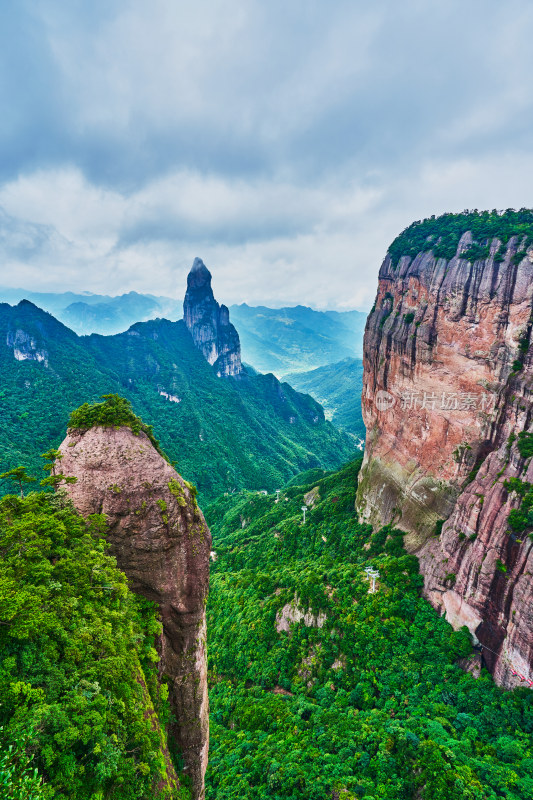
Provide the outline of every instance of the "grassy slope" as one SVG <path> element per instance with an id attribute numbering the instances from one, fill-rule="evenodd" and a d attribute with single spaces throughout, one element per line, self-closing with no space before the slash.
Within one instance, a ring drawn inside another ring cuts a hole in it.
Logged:
<path id="1" fill-rule="evenodd" d="M 286 489 L 277 505 L 274 497 L 247 493 L 222 497 L 207 510 L 218 560 L 213 564 L 208 613 L 210 673 L 211 741 L 207 797 L 211 800 L 235 798 L 282 800 L 328 800 L 332 797 L 399 800 L 492 800 L 502 797 L 525 800 L 533 794 L 533 694 L 524 688 L 508 694 L 497 688 L 485 670 L 478 681 L 455 665 L 458 659 L 472 651 L 466 628 L 457 634 L 420 596 L 422 581 L 415 558 L 404 553 L 400 536 L 387 529 L 372 533 L 369 526 L 358 524 L 354 506 L 358 462 L 308 485 Z M 326 616 L 322 628 L 295 622 L 288 633 L 275 631 L 276 614 L 297 597 L 299 606 L 317 620 L 320 613 Z M 304 493 L 318 484 L 320 500 L 303 526 L 301 508 Z M 370 564 L 380 570 L 379 592 L 369 595 L 363 568 Z"/>

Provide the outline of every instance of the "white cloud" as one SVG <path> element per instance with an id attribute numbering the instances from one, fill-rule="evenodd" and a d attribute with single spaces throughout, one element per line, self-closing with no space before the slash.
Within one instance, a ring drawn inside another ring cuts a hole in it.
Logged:
<path id="1" fill-rule="evenodd" d="M 519 207 L 530 202 L 530 177 L 533 173 L 533 155 L 527 158 L 512 156 L 425 162 L 410 177 L 378 175 L 362 186 L 341 176 L 312 188 L 268 179 L 246 181 L 181 172 L 153 181 L 132 195 L 90 185 L 78 170 L 40 171 L 7 184 L 0 191 L 0 204 L 11 219 L 3 225 L 4 285 L 28 285 L 35 289 L 71 289 L 115 293 L 134 290 L 179 297 L 184 291 L 186 274 L 195 255 L 203 257 L 213 273 L 216 292 L 223 302 L 274 303 L 306 303 L 319 307 L 370 307 L 375 290 L 377 272 L 389 242 L 414 219 L 450 210 L 459 211 L 466 207 Z M 26 238 L 22 258 L 17 257 L 22 229 Z M 32 235 L 36 246 L 27 246 Z"/>
<path id="2" fill-rule="evenodd" d="M 445 1 L 387 0 L 373 6 L 362 0 L 263 2 L 256 0 L 201 0 L 194 4 L 171 0 L 99 0 L 86 4 L 50 0 L 13 6 L 0 32 L 0 65 L 8 78 L 0 88 L 4 116 L 0 142 L 5 156 L 0 165 L 0 283 L 42 289 L 85 289 L 107 293 L 135 290 L 181 296 L 192 257 L 200 254 L 213 271 L 218 296 L 226 302 L 299 302 L 322 306 L 371 306 L 381 259 L 393 237 L 414 219 L 450 210 L 531 205 L 533 97 L 531 80 L 533 9 L 526 0 Z"/>

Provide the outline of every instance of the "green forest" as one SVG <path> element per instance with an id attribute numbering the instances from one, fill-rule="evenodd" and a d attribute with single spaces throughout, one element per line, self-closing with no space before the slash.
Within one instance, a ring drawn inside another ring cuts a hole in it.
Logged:
<path id="1" fill-rule="evenodd" d="M 156 606 L 130 593 L 125 577 L 107 551 L 105 521 L 97 514 L 84 521 L 61 492 L 32 492 L 23 498 L 11 494 L 0 499 L 0 556 L 3 562 L 0 583 L 0 781 L 1 797 L 12 800 L 131 800 L 159 798 L 186 800 L 190 796 L 185 784 L 177 789 L 169 773 L 166 785 L 155 784 L 171 765 L 164 728 L 170 713 L 166 685 L 158 683 L 155 639 L 161 629 Z"/>
<path id="2" fill-rule="evenodd" d="M 245 487 L 272 490 L 303 470 L 315 467 L 335 468 L 354 454 L 352 440 L 325 420 L 323 410 L 310 396 L 297 393 L 287 384 L 282 384 L 272 375 L 246 375 L 241 379 L 219 379 L 194 345 L 184 323 L 159 320 L 134 325 L 127 333 L 111 336 L 80 337 L 31 303 L 24 301 L 15 307 L 0 304 L 0 337 L 4 343 L 21 331 L 33 342 L 28 353 L 18 354 L 46 353 L 47 363 L 14 357 L 14 348 L 0 346 L 1 389 L 0 472 L 22 465 L 36 478 L 41 470 L 40 453 L 62 442 L 70 413 L 82 403 L 98 401 L 103 394 L 119 394 L 130 401 L 136 414 L 152 425 L 162 447 L 184 477 L 196 484 L 203 502 L 215 499 L 220 493 Z"/>
<path id="3" fill-rule="evenodd" d="M 208 610 L 211 722 L 211 740 L 207 784 L 207 799 L 327 800 L 331 798 L 375 800 L 494 800 L 498 798 L 525 800 L 533 795 L 533 695 L 528 688 L 505 693 L 484 669 L 477 680 L 457 663 L 475 656 L 467 629 L 455 633 L 421 596 L 422 581 L 416 558 L 404 552 L 401 532 L 387 527 L 373 531 L 367 524 L 359 524 L 354 508 L 358 460 L 335 473 L 312 472 L 295 481 L 277 496 L 245 492 L 223 496 L 206 510 L 216 551 Z M 283 609 L 292 605 L 307 616 L 277 633 L 276 624 Z M 377 592 L 370 593 L 365 567 L 378 569 Z M 304 495 L 310 505 L 303 524 Z"/>
<path id="4" fill-rule="evenodd" d="M 525 800 L 533 794 L 533 695 L 529 689 L 501 690 L 484 669 L 477 679 L 462 667 L 476 657 L 466 627 L 456 633 L 421 596 L 422 582 L 416 558 L 403 550 L 403 533 L 389 526 L 376 530 L 358 521 L 354 505 L 360 459 L 332 473 L 313 467 L 272 494 L 247 490 L 224 493 L 205 510 L 214 536 L 210 598 L 207 605 L 211 734 L 206 800 L 331 800 L 413 800 Z M 7 495 L 0 500 L 0 546 L 3 568 L 0 584 L 0 774 L 5 796 L 17 800 L 172 800 L 187 800 L 187 779 L 172 783 L 182 764 L 163 733 L 170 714 L 166 684 L 158 679 L 155 641 L 161 629 L 156 606 L 133 595 L 107 549 L 105 520 L 99 514 L 84 520 L 73 509 L 62 491 Z M 139 432 L 145 426 L 126 402 L 112 395 L 97 406 L 83 406 L 70 417 L 72 426 L 126 425 Z M 371 567 L 378 572 L 374 593 L 365 570 Z"/>
<path id="5" fill-rule="evenodd" d="M 337 363 L 319 367 L 308 372 L 293 373 L 286 376 L 288 382 L 299 391 L 311 394 L 324 408 L 328 416 L 336 427 L 363 439 L 366 433 L 362 417 L 361 400 L 363 385 L 363 360 L 348 358 Z"/>
<path id="6" fill-rule="evenodd" d="M 519 210 L 509 209 L 503 212 L 495 210 L 489 211 L 467 210 L 460 213 L 449 213 L 439 216 L 432 216 L 421 221 L 414 222 L 395 238 L 388 251 L 394 265 L 398 264 L 400 257 L 407 256 L 413 258 L 421 252 L 432 251 L 436 258 L 444 258 L 448 260 L 455 257 L 461 236 L 468 231 L 472 234 L 473 241 L 471 247 L 463 253 L 462 257 L 472 261 L 488 257 L 491 240 L 495 238 L 500 239 L 501 247 L 495 256 L 495 261 L 503 261 L 504 251 L 511 237 L 518 237 L 518 242 L 524 247 L 533 241 L 533 210 L 523 208 Z"/>

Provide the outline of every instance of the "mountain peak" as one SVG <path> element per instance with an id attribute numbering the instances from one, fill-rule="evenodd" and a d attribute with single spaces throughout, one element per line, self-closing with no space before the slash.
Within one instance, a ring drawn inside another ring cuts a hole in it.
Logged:
<path id="1" fill-rule="evenodd" d="M 193 264 L 191 268 L 191 272 L 197 271 L 202 269 L 207 270 L 207 266 L 206 268 L 204 261 L 199 257 L 195 257 Z"/>
<path id="2" fill-rule="evenodd" d="M 240 342 L 237 331 L 230 321 L 228 308 L 218 303 L 214 297 L 211 285 L 211 274 L 201 258 L 196 257 L 187 278 L 187 290 L 184 301 L 184 320 L 196 346 L 202 353 L 207 361 L 214 366 L 218 376 L 236 376 L 242 373 Z"/>
<path id="3" fill-rule="evenodd" d="M 188 288 L 207 287 L 212 293 L 211 286 L 211 279 L 212 277 L 210 272 L 201 258 L 196 257 L 188 275 L 187 284 Z"/>

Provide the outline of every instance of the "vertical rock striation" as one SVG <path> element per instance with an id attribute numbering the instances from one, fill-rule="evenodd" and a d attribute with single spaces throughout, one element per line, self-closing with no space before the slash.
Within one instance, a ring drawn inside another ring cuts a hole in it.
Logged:
<path id="1" fill-rule="evenodd" d="M 175 721 L 171 724 L 169 733 L 183 755 L 186 771 L 192 782 L 194 798 L 204 798 L 204 777 L 208 752 L 208 714 L 205 605 L 207 596 L 211 537 L 202 514 L 197 505 L 193 490 L 160 455 L 143 432 L 136 435 L 127 427 L 113 428 L 93 427 L 83 431 L 70 430 L 61 447 L 63 473 L 77 477 L 77 482 L 66 487 L 75 506 L 82 515 L 105 514 L 109 527 L 107 537 L 119 566 L 127 575 L 131 589 L 159 605 L 164 630 L 158 645 L 160 658 L 159 673 L 169 683 L 169 697 Z"/>
<path id="2" fill-rule="evenodd" d="M 219 305 L 214 297 L 211 285 L 211 274 L 200 258 L 195 258 L 193 265 L 187 279 L 187 289 L 184 301 L 184 320 L 196 346 L 203 354 L 207 361 L 212 364 L 219 376 L 239 376 L 242 372 L 240 342 L 237 331 L 230 321 L 228 308 L 224 305 Z"/>
<path id="3" fill-rule="evenodd" d="M 522 494 L 533 481 L 533 465 L 520 452 L 518 435 L 532 429 L 532 404 L 533 358 L 530 349 L 533 287 L 533 247 L 526 248 L 522 237 L 511 237 L 504 248 L 496 238 L 486 244 L 488 255 L 477 260 L 467 257 L 473 248 L 471 233 L 465 231 L 453 259 L 436 258 L 432 251 L 401 257 L 395 265 L 388 254 L 380 270 L 376 302 L 367 322 L 364 346 L 363 418 L 367 429 L 366 449 L 358 492 L 357 507 L 362 517 L 377 524 L 393 523 L 407 532 L 406 546 L 419 557 L 427 598 L 457 627 L 466 625 L 483 646 L 484 661 L 500 684 L 510 687 L 519 682 L 512 669 L 533 680 L 533 568 L 532 543 L 527 530 L 519 533 L 511 531 L 508 520 L 511 510 L 519 507 Z M 518 493 L 508 484 L 509 478 L 519 478 Z"/>

